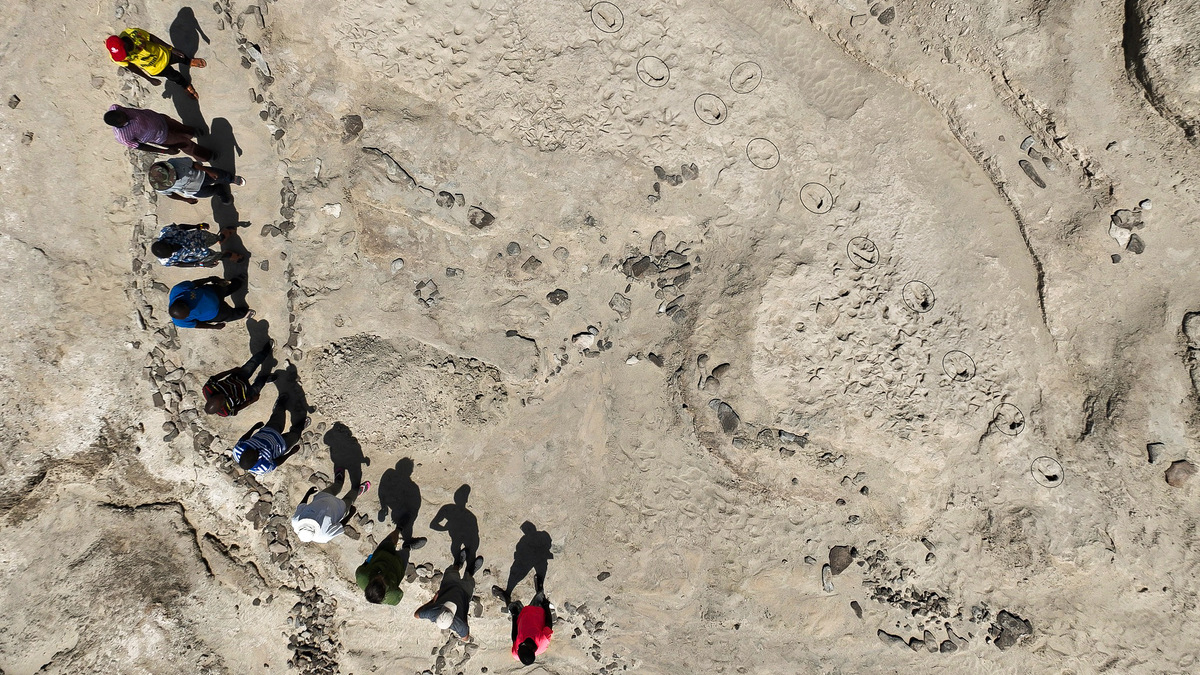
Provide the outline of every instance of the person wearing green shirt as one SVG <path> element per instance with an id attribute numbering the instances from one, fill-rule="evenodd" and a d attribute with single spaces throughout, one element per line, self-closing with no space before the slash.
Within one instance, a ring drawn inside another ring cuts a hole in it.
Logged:
<path id="1" fill-rule="evenodd" d="M 383 540 L 372 554 L 356 570 L 356 583 L 362 589 L 368 602 L 375 604 L 397 605 L 404 595 L 399 585 L 405 576 L 410 551 L 420 549 L 428 540 L 423 537 L 406 540 L 398 552 L 396 547 L 401 537 L 401 528 L 397 527 Z"/>

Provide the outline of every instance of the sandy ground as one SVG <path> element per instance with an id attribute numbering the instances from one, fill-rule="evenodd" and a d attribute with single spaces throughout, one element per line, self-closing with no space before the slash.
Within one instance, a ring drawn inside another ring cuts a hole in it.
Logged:
<path id="1" fill-rule="evenodd" d="M 547 561 L 546 590 L 557 609 L 553 644 L 530 673 L 1185 673 L 1198 667 L 1199 482 L 1184 461 L 1200 462 L 1198 231 L 1198 3 L 1127 0 L 871 3 L 859 0 L 600 2 L 230 0 L 42 3 L 20 0 L 0 12 L 0 214 L 0 297 L 6 334 L 0 352 L 0 673 L 512 673 L 508 617 L 487 589 L 511 581 L 520 600 L 533 595 L 529 561 Z M 236 224 L 249 260 L 215 272 L 249 280 L 243 298 L 258 316 L 220 331 L 174 330 L 165 311 L 168 287 L 206 272 L 161 268 L 147 251 L 159 227 L 170 222 Z M 153 108 L 206 128 L 219 165 L 247 177 L 230 207 L 158 200 L 144 179 L 152 156 L 120 147 L 99 118 L 110 103 Z M 209 61 L 193 74 L 199 104 L 117 72 L 102 38 L 126 26 L 142 26 Z M 346 535 L 326 545 L 301 544 L 287 522 L 307 488 L 327 486 L 335 461 L 374 483 Z M 270 410 L 279 390 L 312 415 L 298 455 L 259 481 L 229 461 L 230 444 Z M 467 644 L 410 615 L 434 593 L 454 542 L 476 538 L 483 557 Z M 399 607 L 366 604 L 353 570 L 394 525 L 408 519 L 430 545 L 414 553 Z M 208 376 L 241 363 L 270 337 L 282 375 L 252 408 L 226 420 L 204 414 L 199 388 Z"/>

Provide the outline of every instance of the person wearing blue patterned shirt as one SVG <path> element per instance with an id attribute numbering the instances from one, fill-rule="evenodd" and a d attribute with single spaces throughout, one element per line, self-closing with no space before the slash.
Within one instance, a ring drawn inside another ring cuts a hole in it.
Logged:
<path id="1" fill-rule="evenodd" d="M 149 249 L 163 266 L 184 267 L 214 267 L 222 260 L 229 260 L 235 263 L 244 259 L 244 255 L 230 251 L 215 252 L 209 247 L 225 241 L 234 228 L 222 228 L 219 234 L 208 232 L 209 223 L 202 223 L 197 225 L 185 224 L 173 224 L 163 227 L 157 239 Z"/>

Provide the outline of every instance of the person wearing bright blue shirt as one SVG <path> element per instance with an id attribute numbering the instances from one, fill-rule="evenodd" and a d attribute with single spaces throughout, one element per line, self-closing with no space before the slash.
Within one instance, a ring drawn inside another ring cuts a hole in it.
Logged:
<path id="1" fill-rule="evenodd" d="M 173 322 L 178 327 L 191 328 L 221 329 L 225 327 L 225 322 L 253 317 L 254 312 L 246 307 L 236 308 L 225 304 L 224 299 L 239 289 L 243 283 L 242 279 L 234 280 L 226 280 L 215 276 L 193 281 L 185 281 L 175 285 L 171 290 L 169 296 L 169 312 Z"/>

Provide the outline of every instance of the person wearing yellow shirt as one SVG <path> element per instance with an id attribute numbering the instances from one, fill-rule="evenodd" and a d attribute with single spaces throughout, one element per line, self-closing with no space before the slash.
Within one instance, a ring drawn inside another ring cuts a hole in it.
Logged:
<path id="1" fill-rule="evenodd" d="M 116 35 L 109 36 L 106 41 L 106 47 L 112 59 L 120 66 L 125 67 L 157 86 L 161 82 L 154 77 L 160 75 L 182 87 L 193 99 L 198 100 L 198 95 L 188 78 L 171 66 L 175 64 L 186 63 L 195 68 L 202 68 L 206 66 L 205 60 L 191 57 L 147 31 L 139 28 L 129 28 Z"/>

